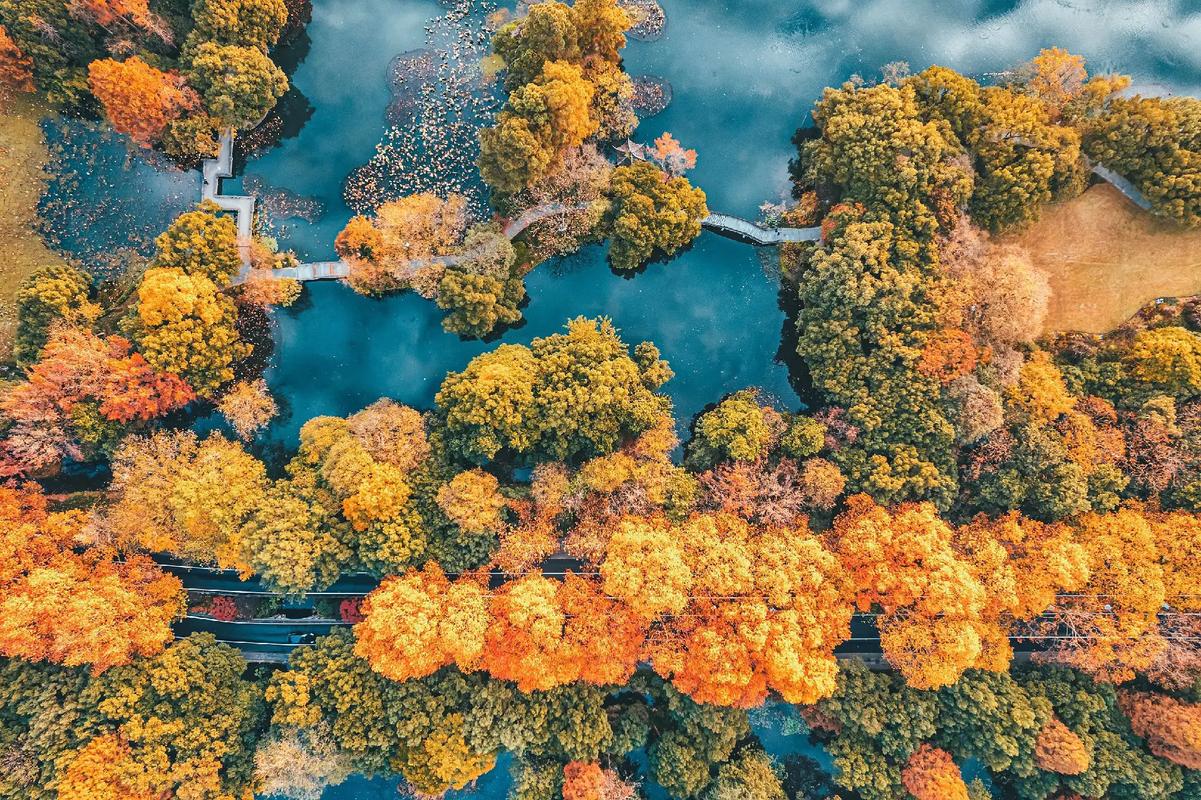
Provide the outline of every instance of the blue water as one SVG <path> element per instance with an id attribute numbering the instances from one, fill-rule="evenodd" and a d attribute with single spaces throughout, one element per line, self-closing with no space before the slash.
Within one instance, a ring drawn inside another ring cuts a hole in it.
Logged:
<path id="1" fill-rule="evenodd" d="M 603 248 L 593 247 L 556 265 L 543 265 L 528 277 L 528 291 L 534 299 L 525 310 L 526 324 L 504 336 L 504 342 L 523 342 L 559 331 L 568 317 L 611 315 L 629 344 L 652 339 L 662 350 L 679 376 L 665 385 L 680 418 L 685 420 L 732 388 L 756 385 L 789 406 L 797 403 L 784 368 L 773 361 L 784 319 L 777 307 L 775 287 L 761 269 L 751 248 L 705 233 L 689 254 L 629 280 L 614 276 L 604 263 Z M 418 407 L 429 407 L 446 371 L 462 369 L 472 357 L 497 345 L 476 340 L 463 341 L 441 331 L 440 314 L 430 302 L 412 294 L 380 300 L 361 297 L 334 283 L 310 284 L 301 304 L 278 314 L 277 351 L 268 379 L 284 410 L 267 434 L 292 443 L 301 423 L 318 414 L 346 415 L 384 395 Z M 732 337 L 728 328 L 738 320 L 743 327 Z"/>
<path id="2" fill-rule="evenodd" d="M 673 86 L 673 105 L 642 125 L 636 137 L 646 142 L 666 130 L 701 154 L 691 179 L 706 190 L 713 209 L 752 216 L 761 203 L 786 197 L 790 138 L 825 85 L 837 85 L 857 72 L 872 80 L 881 64 L 906 60 L 915 71 L 936 62 L 982 77 L 1021 62 L 1046 46 L 1059 45 L 1086 56 L 1093 72 L 1125 71 L 1143 92 L 1201 94 L 1201 7 L 1183 0 L 807 0 L 781 3 L 777 0 L 662 0 L 668 15 L 666 35 L 655 43 L 632 42 L 625 53 L 628 71 L 665 77 Z M 540 266 L 528 279 L 527 324 L 504 335 L 505 342 L 521 342 L 555 331 L 573 315 L 610 315 L 631 344 L 646 338 L 657 343 L 678 374 L 666 387 L 682 421 L 726 392 L 759 385 L 786 407 L 798 404 L 776 352 L 785 320 L 777 305 L 775 281 L 766 275 L 753 249 L 704 234 L 689 251 L 630 280 L 612 275 L 598 246 L 558 263 Z M 325 211 L 313 224 L 275 219 L 281 242 L 307 258 L 330 258 L 333 238 L 351 214 L 341 197 L 344 178 L 371 158 L 386 129 L 387 67 L 394 55 L 424 46 L 424 25 L 445 10 L 433 0 L 315 0 L 310 48 L 292 79 L 315 110 L 299 134 L 245 167 L 265 184 L 319 200 Z M 463 342 L 442 332 L 437 307 L 413 294 L 371 301 L 334 284 L 310 285 L 298 306 L 278 314 L 277 351 L 267 377 L 286 412 L 265 434 L 266 442 L 292 446 L 300 423 L 315 414 L 347 414 L 384 395 L 427 408 L 442 376 L 494 344 Z M 198 183 L 197 174 L 161 173 L 108 140 L 95 145 L 102 158 L 79 190 L 101 205 L 87 216 L 59 213 L 65 247 L 89 258 L 133 233 L 130 246 L 144 247 L 142 228 L 128 229 L 131 220 L 158 231 Z M 755 728 L 772 753 L 813 751 L 785 718 L 769 717 Z M 355 779 L 326 793 L 327 800 L 364 800 L 396 796 L 396 782 Z M 497 768 L 464 797 L 499 800 L 507 789 L 507 771 Z M 86 155 L 72 151 L 64 160 L 85 167 Z"/>
<path id="3" fill-rule="evenodd" d="M 395 800 L 402 796 L 402 788 L 396 779 L 376 778 L 371 779 L 355 774 L 336 787 L 327 788 L 321 800 Z M 496 768 L 477 780 L 473 785 L 457 791 L 450 791 L 443 795 L 443 800 L 499 800 L 506 797 L 512 782 L 510 774 L 511 757 L 504 755 L 498 758 Z M 278 797 L 266 797 L 259 800 L 286 800 Z"/>
<path id="4" fill-rule="evenodd" d="M 665 112 L 642 123 L 636 137 L 646 141 L 667 130 L 701 155 L 691 178 L 706 190 L 711 208 L 753 217 L 761 203 L 787 197 L 791 136 L 824 86 L 837 84 L 857 72 L 871 78 L 882 63 L 905 60 L 916 70 L 936 61 L 979 75 L 1006 68 L 1054 43 L 1084 53 L 1096 71 L 1126 70 L 1148 91 L 1194 92 L 1201 83 L 1201 15 L 1183 13 L 1184 4 L 1116 2 L 955 2 L 899 0 L 802 2 L 663 0 L 669 17 L 665 36 L 657 42 L 630 42 L 625 55 L 629 73 L 663 76 L 673 86 L 674 102 Z M 525 326 L 505 334 L 503 341 L 521 342 L 557 331 L 573 315 L 610 315 L 631 344 L 646 338 L 658 344 L 678 375 L 667 386 L 683 430 L 693 414 L 729 391 L 757 385 L 788 408 L 799 405 L 777 352 L 785 319 L 777 304 L 777 283 L 764 272 L 753 250 L 705 233 L 691 250 L 630 280 L 613 275 L 604 264 L 604 247 L 589 248 L 560 265 L 542 265 L 529 278 Z M 392 55 L 423 46 L 422 20 L 439 9 L 426 0 L 317 0 L 311 27 L 312 50 L 293 78 L 317 110 L 300 135 L 246 168 L 272 184 L 322 201 L 326 213 L 314 226 L 287 220 L 281 241 L 307 258 L 332 258 L 332 238 L 351 214 L 342 201 L 342 179 L 370 159 L 385 127 L 386 67 Z M 299 425 L 313 414 L 346 414 L 383 395 L 427 407 L 442 376 L 493 344 L 461 341 L 440 331 L 441 314 L 432 304 L 412 295 L 369 301 L 338 285 L 310 285 L 302 305 L 279 316 L 278 349 L 267 379 L 289 409 L 263 436 L 269 442 L 293 447 Z M 374 21 L 365 32 L 358 20 Z"/>
<path id="5" fill-rule="evenodd" d="M 49 241 L 81 259 L 99 278 L 118 273 L 130 257 L 149 256 L 153 251 L 153 240 L 181 213 L 191 207 L 198 200 L 201 178 L 198 171 L 182 171 L 171 166 L 165 159 L 146 153 L 105 127 L 75 119 L 45 119 L 42 125 L 51 156 L 47 168 L 49 183 L 38 210 Z"/>

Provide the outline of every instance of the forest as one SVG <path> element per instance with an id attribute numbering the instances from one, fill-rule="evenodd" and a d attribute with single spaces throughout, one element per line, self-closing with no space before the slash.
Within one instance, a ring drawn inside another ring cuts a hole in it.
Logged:
<path id="1" fill-rule="evenodd" d="M 616 274 L 665 269 L 700 236 L 708 198 L 685 176 L 698 157 L 667 132 L 630 158 L 615 150 L 638 126 L 621 54 L 634 18 L 613 0 L 547 1 L 495 29 L 505 101 L 492 126 L 480 130 L 479 174 L 490 190 L 491 217 L 474 216 L 464 196 L 413 193 L 350 219 L 334 242 L 355 292 L 375 296 L 411 290 L 437 303 L 446 332 L 490 344 L 440 383 L 431 408 L 383 398 L 349 415 L 310 418 L 286 455 L 255 445 L 287 400 L 272 395 L 255 331 L 304 289 L 271 273 L 298 260 L 265 234 L 242 242 L 233 218 L 202 202 L 163 230 L 131 285 L 116 288 L 78 264 L 51 265 L 27 277 L 14 298 L 17 325 L 0 406 L 0 797 L 39 800 L 314 800 L 352 774 L 400 776 L 417 796 L 437 796 L 508 764 L 514 800 L 976 800 L 1201 799 L 1201 298 L 1159 301 L 1106 335 L 1050 331 L 1048 275 L 1006 237 L 1087 189 L 1100 165 L 1130 181 L 1168 228 L 1201 226 L 1201 99 L 1132 94 L 1127 76 L 1088 73 L 1083 58 L 1051 48 L 988 84 L 940 66 L 913 73 L 901 65 L 827 89 L 796 129 L 791 201 L 773 224 L 821 230 L 818 241 L 780 245 L 780 286 L 795 324 L 785 336 L 804 406 L 787 410 L 752 386 L 716 399 L 696 418 L 678 420 L 664 388 L 676 375 L 655 342 L 628 342 L 610 319 L 578 317 L 524 345 L 499 338 L 522 318 L 526 274 L 552 257 L 603 241 Z M 188 166 L 215 156 L 222 131 L 255 129 L 289 87 L 271 49 L 305 25 L 305 8 L 283 0 L 0 0 L 0 97 L 32 94 L 68 115 L 99 116 L 131 142 Z M 184 614 L 250 621 L 256 614 L 230 596 L 195 597 L 166 563 L 232 569 L 288 602 L 308 602 L 347 577 L 370 575 L 375 589 L 332 610 L 347 625 L 294 650 L 286 663 L 258 664 L 208 633 L 176 634 Z M 770 754 L 749 721 L 764 705 L 793 707 L 833 765 Z M 81 491 L 67 479 L 86 469 L 100 478 Z"/>

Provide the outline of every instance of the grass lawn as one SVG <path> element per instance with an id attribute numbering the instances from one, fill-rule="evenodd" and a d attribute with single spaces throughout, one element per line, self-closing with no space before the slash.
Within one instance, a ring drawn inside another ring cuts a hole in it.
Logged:
<path id="1" fill-rule="evenodd" d="M 41 267 L 63 263 L 63 259 L 45 245 L 35 228 L 38 202 L 45 182 L 43 168 L 49 155 L 38 122 L 46 110 L 30 99 L 20 96 L 0 118 L 0 357 L 7 358 L 10 353 L 15 324 L 14 295 L 24 278 Z"/>
<path id="2" fill-rule="evenodd" d="M 1038 223 L 1007 239 L 1027 247 L 1035 263 L 1049 273 L 1052 295 L 1044 332 L 1072 330 L 1101 334 L 1118 326 L 1148 302 L 1161 297 L 1189 296 L 1201 293 L 1201 230 L 1182 230 L 1154 220 L 1107 184 L 1098 184 L 1073 200 L 1046 209 Z"/>

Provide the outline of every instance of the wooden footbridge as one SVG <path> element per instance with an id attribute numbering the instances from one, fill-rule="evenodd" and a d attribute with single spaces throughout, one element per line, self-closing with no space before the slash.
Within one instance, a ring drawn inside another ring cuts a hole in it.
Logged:
<path id="1" fill-rule="evenodd" d="M 202 199 L 216 203 L 220 208 L 236 215 L 239 249 L 243 266 L 233 280 L 233 284 L 244 283 L 251 271 L 251 245 L 255 198 L 251 196 L 221 194 L 220 179 L 233 177 L 233 131 L 227 130 L 221 134 L 218 158 L 203 160 Z M 733 215 L 712 213 L 700 221 L 703 228 L 725 237 L 763 247 L 769 247 L 792 243 L 816 242 L 821 240 L 821 227 L 773 227 L 750 221 Z M 268 273 L 272 278 L 297 280 L 302 282 L 346 279 L 350 274 L 350 265 L 344 260 L 305 263 L 292 267 L 272 270 Z M 533 224 L 555 216 L 581 212 L 590 206 L 586 203 L 573 204 L 547 203 L 527 210 L 519 216 L 504 223 L 501 230 L 512 240 Z M 1091 172 L 1111 184 L 1141 209 L 1150 210 L 1150 203 L 1131 182 L 1101 165 L 1091 165 Z M 416 269 L 423 265 L 438 264 L 449 266 L 470 257 L 471 252 L 414 261 L 410 266 Z"/>

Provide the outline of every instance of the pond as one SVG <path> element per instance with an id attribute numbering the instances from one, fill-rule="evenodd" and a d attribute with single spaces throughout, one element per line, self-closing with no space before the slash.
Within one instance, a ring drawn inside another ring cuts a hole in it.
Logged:
<path id="1" fill-rule="evenodd" d="M 870 79 L 884 63 L 906 60 L 915 71 L 937 62 L 983 78 L 1028 58 L 1042 47 L 1057 45 L 1087 56 L 1092 72 L 1129 72 L 1143 92 L 1201 92 L 1201 15 L 1171 0 L 798 0 L 662 0 L 668 19 L 665 35 L 656 42 L 631 42 L 625 55 L 628 72 L 666 78 L 675 98 L 665 112 L 643 122 L 636 138 L 646 142 L 666 130 L 700 154 L 691 179 L 706 190 L 712 209 L 752 217 L 761 203 L 785 197 L 792 135 L 825 85 L 837 85 L 857 71 Z M 756 385 L 787 408 L 799 404 L 777 350 L 786 319 L 777 302 L 777 286 L 756 250 L 706 233 L 686 252 L 629 280 L 610 273 L 601 246 L 539 268 L 530 277 L 526 324 L 503 335 L 503 342 L 522 342 L 557 331 L 570 317 L 603 314 L 612 318 L 628 342 L 655 341 L 678 374 L 667 386 L 681 423 L 727 392 Z M 259 191 L 310 199 L 308 220 L 282 217 L 272 221 L 282 244 L 310 260 L 331 258 L 333 237 L 353 212 L 342 199 L 345 178 L 375 157 L 378 145 L 403 141 L 421 125 L 411 118 L 389 137 L 389 66 L 395 55 L 428 47 L 426 26 L 436 22 L 434 39 L 458 28 L 477 33 L 484 11 L 461 14 L 431 0 L 316 0 L 307 41 L 294 46 L 294 84 L 312 107 L 299 133 L 244 166 Z M 337 284 L 310 284 L 298 305 L 277 315 L 276 350 L 267 378 L 285 410 L 260 443 L 292 448 L 300 423 L 317 414 L 345 415 L 384 395 L 427 408 L 443 375 L 496 343 L 465 342 L 442 332 L 438 308 L 413 294 L 368 300 Z M 138 156 L 115 168 L 80 177 L 80 192 L 104 199 L 104 220 L 95 221 L 91 236 L 103 236 L 123 216 L 157 221 L 165 206 L 179 210 L 179 188 L 198 185 L 195 174 L 155 172 Z M 440 168 L 439 157 L 465 162 L 469 145 L 414 149 L 409 167 L 425 181 L 474 181 Z M 364 800 L 396 796 L 397 781 L 355 779 L 326 793 L 326 800 Z M 770 750 L 778 754 L 810 749 L 805 737 L 760 726 Z M 507 789 L 507 772 L 498 768 L 462 797 L 499 800 Z M 94 253 L 96 241 L 72 228 L 63 244 L 81 254 Z M 471 72 L 477 52 L 468 46 L 449 55 L 452 66 Z"/>
<path id="2" fill-rule="evenodd" d="M 903 59 L 916 70 L 940 62 L 985 78 L 1054 43 L 1085 54 L 1094 70 L 1128 70 L 1147 91 L 1193 92 L 1201 83 L 1201 16 L 1180 14 L 1173 3 L 1156 3 L 1157 14 L 1134 2 L 940 2 L 828 0 L 782 4 L 765 0 L 663 0 L 669 22 L 661 40 L 628 44 L 625 63 L 630 74 L 659 76 L 671 83 L 674 99 L 665 112 L 644 121 L 635 137 L 645 142 L 667 130 L 700 155 L 691 180 L 706 190 L 712 209 L 754 218 L 761 203 L 786 198 L 792 135 L 825 85 L 836 85 L 856 72 L 873 77 L 881 64 Z M 786 408 L 799 405 L 778 351 L 785 318 L 777 302 L 777 283 L 757 250 L 705 233 L 690 250 L 631 279 L 615 276 L 605 265 L 604 247 L 594 247 L 530 274 L 524 325 L 504 335 L 503 342 L 523 342 L 555 332 L 572 316 L 604 314 L 612 318 L 628 342 L 654 340 L 677 373 L 666 388 L 684 431 L 692 415 L 730 391 L 756 385 Z M 314 261 L 333 257 L 332 239 L 352 213 L 342 198 L 345 177 L 375 156 L 377 144 L 387 143 L 388 65 L 394 55 L 428 46 L 425 27 L 445 9 L 427 0 L 316 0 L 307 55 L 293 74 L 294 83 L 316 109 L 299 135 L 245 166 L 256 182 L 317 200 L 324 212 L 313 222 L 279 219 L 280 242 Z M 310 284 L 300 305 L 278 315 L 277 351 L 267 378 L 286 409 L 264 436 L 264 444 L 293 447 L 300 424 L 315 414 L 345 415 L 384 395 L 427 408 L 445 372 L 461 369 L 472 356 L 492 346 L 442 333 L 438 308 L 412 294 L 380 300 L 367 300 L 336 284 Z M 430 169 L 427 151 L 411 152 L 413 169 Z M 484 11 L 477 11 L 449 27 L 478 27 Z"/>

